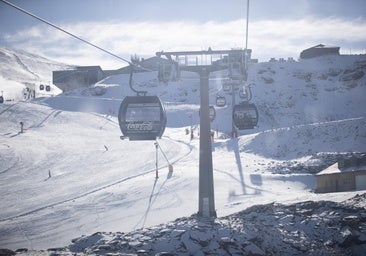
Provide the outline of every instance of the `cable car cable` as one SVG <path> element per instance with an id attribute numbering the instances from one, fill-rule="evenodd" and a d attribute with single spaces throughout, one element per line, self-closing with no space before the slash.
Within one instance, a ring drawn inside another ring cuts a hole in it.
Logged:
<path id="1" fill-rule="evenodd" d="M 53 24 L 50 22 L 31 13 L 24 9 L 4 0 L 0 0 L 2 2 L 26 14 L 48 25 L 69 35 L 70 36 L 75 38 L 91 46 L 108 54 L 131 65 L 135 66 L 143 70 L 149 71 L 153 71 L 152 70 L 144 68 L 133 63 L 121 57 L 90 42 L 80 37 L 73 34 L 58 26 Z"/>
<path id="2" fill-rule="evenodd" d="M 53 27 L 58 30 L 62 31 L 62 32 L 67 34 L 85 43 L 102 51 L 112 56 L 130 64 L 131 64 L 131 62 L 119 56 L 92 43 L 84 39 L 69 32 L 64 29 L 49 22 L 25 10 L 11 3 L 4 0 L 0 0 L 2 2 L 26 14 L 48 25 Z"/>

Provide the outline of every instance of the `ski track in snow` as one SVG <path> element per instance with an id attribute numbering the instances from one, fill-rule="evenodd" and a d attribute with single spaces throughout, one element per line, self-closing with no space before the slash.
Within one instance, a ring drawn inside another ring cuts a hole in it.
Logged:
<path id="1" fill-rule="evenodd" d="M 13 216 L 2 219 L 0 219 L 0 222 L 5 222 L 3 221 L 11 220 L 33 214 L 46 209 L 72 201 L 78 199 L 88 196 L 94 193 L 99 192 L 103 190 L 119 184 L 125 182 L 129 180 L 143 176 L 156 170 L 154 169 L 143 173 L 132 176 L 122 179 L 110 184 L 100 187 L 84 193 L 78 196 L 68 199 L 50 204 L 46 205 L 47 206 L 40 207 L 31 211 L 23 213 Z M 163 168 L 162 166 L 160 169 Z"/>
<path id="2" fill-rule="evenodd" d="M 4 114 L 6 112 L 11 108 L 15 106 L 17 103 L 13 103 L 15 104 L 12 104 L 8 106 L 3 110 L 0 112 L 0 115 Z"/>
<path id="3" fill-rule="evenodd" d="M 29 67 L 25 65 L 19 57 L 18 55 L 14 54 L 13 55 L 15 58 L 17 63 L 25 70 L 35 77 L 36 80 L 39 80 L 40 79 L 39 75 L 30 70 Z"/>
<path id="4" fill-rule="evenodd" d="M 152 173 L 156 171 L 156 169 L 154 168 L 142 173 L 135 175 L 130 176 L 109 184 L 89 191 L 82 194 L 78 196 L 67 199 L 43 206 L 33 210 L 16 215 L 1 219 L 0 218 L 0 222 L 11 220 L 33 214 L 46 209 L 79 199 L 90 195 L 94 193 L 99 192 L 106 189 L 122 183 L 136 178 L 141 177 L 147 174 Z M 171 162 L 172 164 L 176 163 L 185 158 L 189 156 L 192 152 L 192 148 L 189 144 L 183 143 L 189 146 L 189 152 L 184 155 L 180 156 L 175 160 Z M 38 127 L 46 121 L 55 111 L 51 111 L 53 112 L 49 115 L 48 115 L 46 119 L 41 122 L 41 124 L 34 127 Z M 7 170 L 0 172 L 0 174 L 4 173 L 10 169 L 15 166 L 16 163 L 11 167 L 7 168 Z M 167 167 L 167 165 L 163 165 L 158 168 L 158 170 L 163 169 Z M 164 137 L 167 138 L 172 141 L 175 142 L 175 141 L 167 136 Z M 178 143 L 182 143 L 184 142 L 180 142 Z M 19 162 L 19 158 L 18 160 L 17 162 Z"/>

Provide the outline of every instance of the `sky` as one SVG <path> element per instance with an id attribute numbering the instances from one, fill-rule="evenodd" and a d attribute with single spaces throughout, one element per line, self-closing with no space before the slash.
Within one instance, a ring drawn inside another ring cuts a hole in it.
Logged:
<path id="1" fill-rule="evenodd" d="M 220 49 L 245 48 L 247 0 L 231 0 L 227 1 L 217 0 L 188 0 L 184 1 L 172 0 L 141 0 L 137 1 L 115 0 L 52 0 L 6 0 L 61 28 L 117 55 L 128 60 L 134 55 L 145 58 L 154 56 L 157 51 L 185 51 L 206 50 L 210 46 L 213 50 Z M 249 6 L 248 48 L 253 50 L 252 57 L 266 62 L 271 58 L 298 58 L 302 50 L 321 43 L 323 44 L 341 46 L 341 54 L 366 54 L 366 1 L 362 0 L 251 0 Z M 128 64 L 99 50 L 98 50 L 59 31 L 11 7 L 0 0 L 0 46 L 16 49 L 22 49 L 58 61 L 75 65 L 99 65 L 104 69 L 116 69 Z"/>

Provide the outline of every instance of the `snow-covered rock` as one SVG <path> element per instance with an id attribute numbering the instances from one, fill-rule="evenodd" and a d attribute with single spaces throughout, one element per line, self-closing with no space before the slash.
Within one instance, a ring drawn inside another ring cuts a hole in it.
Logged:
<path id="1" fill-rule="evenodd" d="M 363 255 L 366 244 L 365 238 L 366 234 L 366 222 L 365 208 L 354 206 L 352 202 L 366 203 L 366 194 L 360 194 L 344 202 L 338 203 L 327 201 L 307 201 L 287 205 L 275 203 L 254 206 L 240 212 L 212 220 L 202 219 L 195 216 L 181 218 L 171 222 L 127 233 L 111 233 L 99 232 L 92 235 L 73 239 L 71 244 L 66 248 L 53 249 L 48 255 L 55 253 L 59 255 L 71 255 L 75 253 L 79 255 L 285 255 Z M 32 255 L 30 251 L 19 255 Z"/>

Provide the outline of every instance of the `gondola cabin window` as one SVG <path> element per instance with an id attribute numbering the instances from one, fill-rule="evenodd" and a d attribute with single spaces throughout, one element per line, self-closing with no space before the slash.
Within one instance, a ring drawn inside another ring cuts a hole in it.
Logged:
<path id="1" fill-rule="evenodd" d="M 241 111 L 237 111 L 234 113 L 236 118 L 242 120 L 248 120 L 255 119 L 256 117 L 256 111 L 253 109 L 248 109 L 250 110 Z"/>
<path id="2" fill-rule="evenodd" d="M 126 112 L 126 121 L 129 122 L 142 121 L 140 120 L 151 121 L 155 121 L 160 122 L 160 106 L 156 103 L 146 103 L 144 104 L 129 104 L 128 108 Z"/>

